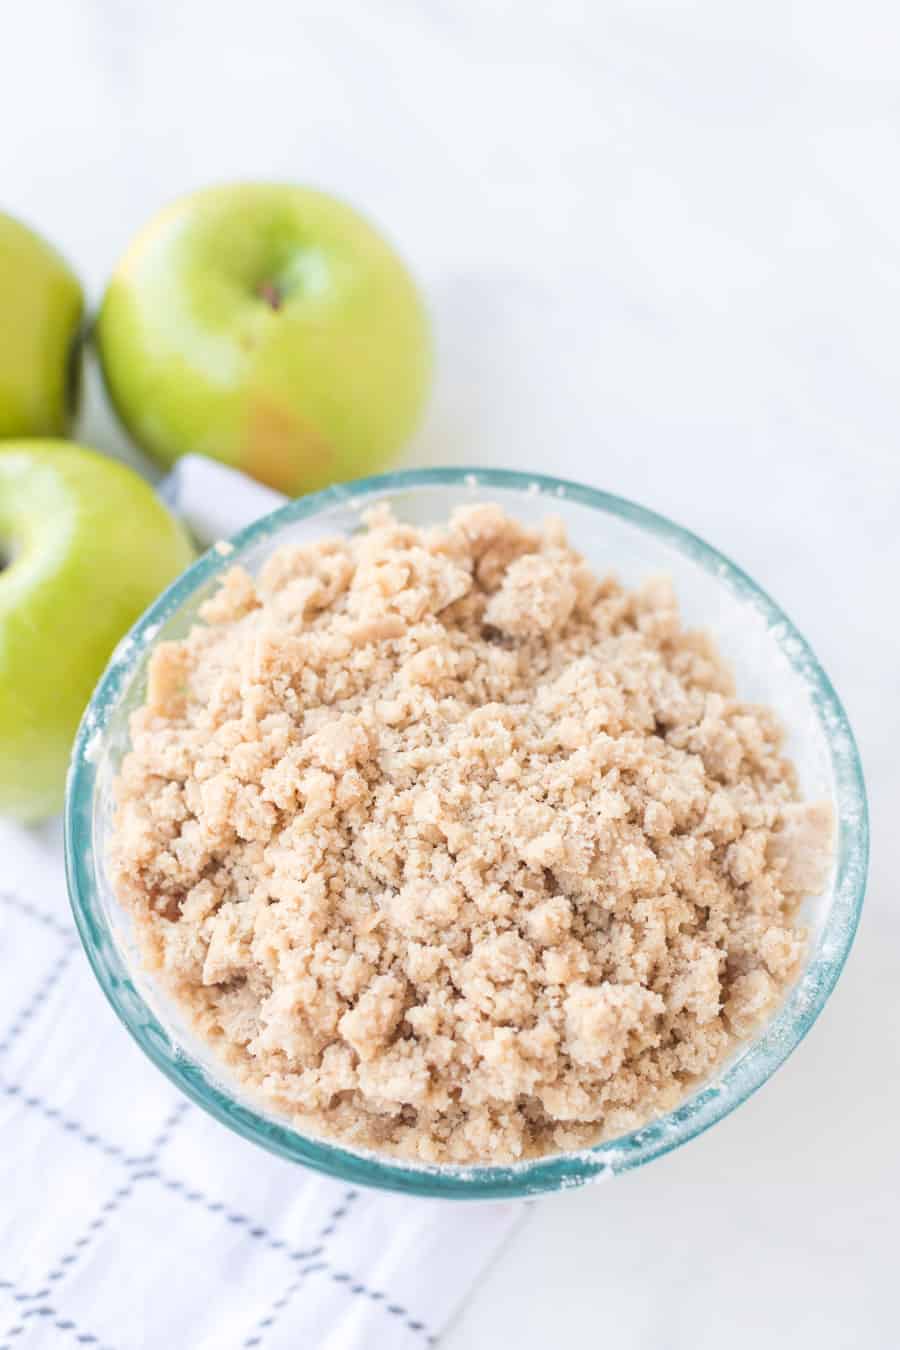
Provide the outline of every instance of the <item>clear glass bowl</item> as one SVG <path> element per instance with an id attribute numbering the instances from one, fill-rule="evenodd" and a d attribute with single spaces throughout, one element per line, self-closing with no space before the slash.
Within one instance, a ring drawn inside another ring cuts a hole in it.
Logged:
<path id="1" fill-rule="evenodd" d="M 569 1187 L 641 1165 L 699 1134 L 738 1106 L 779 1067 L 808 1031 L 836 983 L 852 942 L 863 900 L 868 856 L 868 823 L 863 777 L 854 739 L 841 704 L 812 651 L 782 611 L 740 569 L 703 541 L 657 514 L 609 494 L 555 479 L 493 470 L 435 469 L 395 473 L 333 488 L 291 503 L 236 535 L 231 553 L 211 550 L 167 590 L 119 645 L 93 696 L 74 746 L 66 809 L 67 872 L 75 919 L 94 972 L 119 1018 L 155 1065 L 193 1101 L 239 1134 L 277 1154 L 353 1183 L 420 1195 L 459 1198 L 517 1197 Z M 114 773 L 128 742 L 128 716 L 144 698 L 148 655 L 156 641 L 185 635 L 221 573 L 237 561 L 254 573 L 278 544 L 358 530 L 360 510 L 388 500 L 400 518 L 421 525 L 443 520 L 455 506 L 483 498 L 498 502 L 517 518 L 534 521 L 552 512 L 563 518 L 573 543 L 599 571 L 615 570 L 628 584 L 660 570 L 672 575 L 687 623 L 711 629 L 734 668 L 740 697 L 774 705 L 788 730 L 788 749 L 796 764 L 805 796 L 831 798 L 838 823 L 836 855 L 829 887 L 806 907 L 811 936 L 807 964 L 778 1012 L 755 1039 L 741 1047 L 715 1078 L 696 1089 L 676 1110 L 625 1136 L 589 1149 L 508 1166 L 423 1167 L 345 1148 L 298 1132 L 286 1119 L 262 1110 L 190 1031 L 177 1009 L 140 968 L 127 915 L 115 901 L 104 866 Z"/>

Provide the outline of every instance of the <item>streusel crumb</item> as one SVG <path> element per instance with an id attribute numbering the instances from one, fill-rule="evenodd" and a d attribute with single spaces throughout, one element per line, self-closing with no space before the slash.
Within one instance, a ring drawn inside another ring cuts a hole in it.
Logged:
<path id="1" fill-rule="evenodd" d="M 121 767 L 112 861 L 116 892 L 134 915 L 145 960 L 241 1078 L 305 1129 L 360 1146 L 430 1162 L 496 1162 L 581 1146 L 621 1133 L 672 1107 L 774 1008 L 803 960 L 804 933 L 795 920 L 801 901 L 822 888 L 830 861 L 831 809 L 801 802 L 774 714 L 736 700 L 730 675 L 709 638 L 681 629 L 673 588 L 661 578 L 628 592 L 611 576 L 599 578 L 568 545 L 558 521 L 532 531 L 489 504 L 458 510 L 445 528 L 418 530 L 375 511 L 363 535 L 279 549 L 255 578 L 232 568 L 186 640 L 160 644 L 152 656 L 146 705 L 132 716 L 132 748 Z"/>

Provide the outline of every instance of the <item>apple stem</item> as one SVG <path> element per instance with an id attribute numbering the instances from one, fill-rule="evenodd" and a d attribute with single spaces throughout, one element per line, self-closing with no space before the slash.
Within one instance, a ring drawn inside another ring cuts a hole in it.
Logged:
<path id="1" fill-rule="evenodd" d="M 282 294 L 275 284 L 266 280 L 260 284 L 257 290 L 259 297 L 269 304 L 272 309 L 276 311 L 280 309 L 283 302 L 283 298 Z"/>

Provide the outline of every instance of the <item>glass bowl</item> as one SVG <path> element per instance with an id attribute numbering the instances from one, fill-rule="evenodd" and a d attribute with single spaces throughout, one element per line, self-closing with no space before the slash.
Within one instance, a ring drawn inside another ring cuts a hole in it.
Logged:
<path id="1" fill-rule="evenodd" d="M 115 651 L 79 729 L 71 766 L 66 809 L 67 876 L 77 926 L 94 972 L 119 1018 L 154 1064 L 194 1102 L 239 1134 L 271 1151 L 343 1180 L 417 1195 L 456 1198 L 520 1197 L 576 1185 L 639 1166 L 696 1136 L 738 1106 L 780 1066 L 810 1028 L 836 983 L 854 937 L 864 894 L 868 849 L 867 809 L 860 760 L 843 708 L 813 652 L 778 606 L 730 561 L 702 540 L 659 515 L 607 493 L 557 479 L 495 470 L 432 469 L 395 473 L 335 487 L 284 506 L 236 535 L 231 549 L 212 548 L 156 601 Z M 803 914 L 811 933 L 806 964 L 779 1010 L 760 1032 L 672 1112 L 627 1135 L 576 1153 L 564 1153 L 508 1166 L 422 1166 L 354 1150 L 300 1133 L 286 1118 L 264 1111 L 190 1031 L 177 1009 L 141 969 L 127 915 L 114 899 L 104 864 L 114 774 L 128 743 L 128 716 L 145 697 L 147 657 L 156 641 L 185 635 L 222 572 L 237 562 L 255 573 L 276 546 L 359 529 L 360 510 L 388 500 L 399 518 L 420 525 L 441 521 L 460 504 L 486 499 L 496 502 L 517 518 L 533 522 L 553 512 L 564 520 L 572 542 L 600 572 L 613 570 L 630 585 L 649 573 L 667 572 L 674 580 L 686 623 L 711 629 L 734 670 L 740 697 L 771 704 L 781 716 L 805 796 L 832 799 L 837 823 L 836 850 L 829 886 Z"/>

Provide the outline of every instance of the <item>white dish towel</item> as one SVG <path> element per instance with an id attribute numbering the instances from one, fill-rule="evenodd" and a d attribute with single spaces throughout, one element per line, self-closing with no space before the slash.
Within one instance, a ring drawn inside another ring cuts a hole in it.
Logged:
<path id="1" fill-rule="evenodd" d="M 103 1000 L 75 935 L 65 891 L 59 821 L 31 830 L 0 824 L 0 1350 L 254 1350 L 420 1350 L 435 1343 L 474 1281 L 525 1211 L 520 1204 L 467 1204 L 409 1199 L 346 1186 L 271 1156 L 237 1137 L 182 1098 L 140 1053 Z M 277 494 L 207 460 L 183 459 L 162 492 L 202 538 L 224 537 L 281 501 Z"/>

